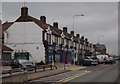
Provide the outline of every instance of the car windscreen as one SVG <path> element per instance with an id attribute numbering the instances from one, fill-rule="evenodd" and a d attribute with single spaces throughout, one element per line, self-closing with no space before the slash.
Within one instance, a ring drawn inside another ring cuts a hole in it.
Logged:
<path id="1" fill-rule="evenodd" d="M 23 64 L 30 63 L 29 60 L 21 59 L 19 59 L 19 63 L 25 63 Z"/>
<path id="2" fill-rule="evenodd" d="M 89 58 L 94 59 L 99 59 L 95 56 L 92 56 Z"/>
<path id="3" fill-rule="evenodd" d="M 106 58 L 106 60 L 113 60 L 110 58 Z"/>

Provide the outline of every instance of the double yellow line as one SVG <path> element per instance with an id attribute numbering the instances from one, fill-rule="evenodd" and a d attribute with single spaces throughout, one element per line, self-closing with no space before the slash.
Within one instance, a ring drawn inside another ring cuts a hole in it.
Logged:
<path id="1" fill-rule="evenodd" d="M 55 82 L 59 83 L 61 82 L 65 83 L 63 82 L 68 82 L 72 80 L 80 77 L 85 75 L 89 73 L 91 73 L 91 71 L 85 71 L 81 74 L 77 74 L 66 78 Z"/>

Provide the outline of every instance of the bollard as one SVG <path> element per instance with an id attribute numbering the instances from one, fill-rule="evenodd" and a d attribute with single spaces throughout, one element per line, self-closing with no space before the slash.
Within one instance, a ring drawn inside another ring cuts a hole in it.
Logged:
<path id="1" fill-rule="evenodd" d="M 11 84 L 12 82 L 12 70 L 9 70 L 10 77 L 11 79 Z"/>
<path id="2" fill-rule="evenodd" d="M 43 66 L 43 71 L 45 71 L 45 66 Z"/>
<path id="3" fill-rule="evenodd" d="M 50 69 L 52 70 L 52 65 L 50 65 Z"/>
<path id="4" fill-rule="evenodd" d="M 28 75 L 27 71 L 24 71 L 25 79 L 25 83 L 29 82 L 28 81 Z"/>
<path id="5" fill-rule="evenodd" d="M 36 65 L 35 67 L 35 74 L 36 72 Z"/>

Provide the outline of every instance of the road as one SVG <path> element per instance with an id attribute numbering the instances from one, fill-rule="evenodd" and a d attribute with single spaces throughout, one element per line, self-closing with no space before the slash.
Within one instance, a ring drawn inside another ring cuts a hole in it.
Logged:
<path id="1" fill-rule="evenodd" d="M 39 79 L 32 81 L 30 82 L 44 82 L 59 83 L 68 82 L 66 83 L 75 82 L 79 82 L 83 83 L 84 81 L 84 83 L 95 82 L 109 82 L 109 84 L 114 84 L 114 81 L 115 83 L 118 79 L 118 63 L 114 64 L 110 65 L 112 64 L 102 64 L 95 66 L 88 67 L 84 69 L 71 71 L 64 73 L 48 77 Z"/>

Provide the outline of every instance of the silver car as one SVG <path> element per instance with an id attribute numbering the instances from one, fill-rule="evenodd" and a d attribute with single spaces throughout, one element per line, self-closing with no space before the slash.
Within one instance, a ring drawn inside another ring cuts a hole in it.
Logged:
<path id="1" fill-rule="evenodd" d="M 26 59 L 15 59 L 13 63 L 12 64 L 12 68 L 20 68 L 25 69 L 31 67 L 33 67 L 34 66 L 32 62 Z"/>

